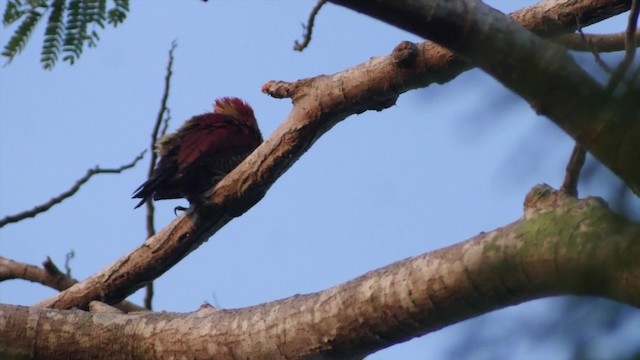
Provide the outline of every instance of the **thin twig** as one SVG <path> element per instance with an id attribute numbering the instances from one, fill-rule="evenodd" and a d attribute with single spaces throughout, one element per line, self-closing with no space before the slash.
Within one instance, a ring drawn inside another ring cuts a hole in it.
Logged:
<path id="1" fill-rule="evenodd" d="M 636 9 L 638 0 L 634 0 L 631 9 L 630 22 L 625 33 L 612 36 L 607 39 L 609 47 L 601 46 L 605 43 L 602 37 L 596 37 L 593 35 L 585 35 L 577 18 L 577 29 L 583 46 L 591 51 L 594 56 L 596 62 L 605 72 L 613 74 L 606 89 L 611 93 L 615 89 L 628 69 L 629 64 L 623 69 L 624 61 L 614 70 L 602 60 L 599 54 L 605 48 L 610 51 L 615 46 L 620 47 L 621 43 L 620 38 L 624 38 L 624 48 L 627 54 L 625 58 L 629 57 L 630 50 L 630 46 L 633 46 L 633 53 L 630 57 L 629 65 L 633 58 L 635 51 L 635 39 L 638 34 L 636 34 L 635 22 L 637 22 L 637 8 L 636 11 L 634 25 L 631 24 L 635 5 Z M 566 173 L 561 190 L 570 195 L 577 197 L 579 193 L 577 189 L 581 171 L 584 165 L 586 156 L 586 150 L 576 141 L 569 161 L 566 167 Z M 566 36 L 563 42 L 561 37 L 560 42 L 564 45 L 574 50 L 578 50 L 579 45 L 573 44 L 573 46 L 567 45 L 574 40 Z M 596 46 L 596 41 L 600 41 L 600 47 Z M 616 75 L 621 73 L 623 75 Z"/>
<path id="2" fill-rule="evenodd" d="M 606 89 L 608 93 L 612 94 L 620 83 L 631 66 L 635 57 L 636 49 L 636 39 L 635 35 L 637 27 L 638 18 L 640 13 L 640 0 L 632 0 L 627 28 L 626 30 L 625 43 L 625 56 L 613 73 L 607 85 Z"/>
<path id="3" fill-rule="evenodd" d="M 107 174 L 120 173 L 135 166 L 138 161 L 142 159 L 146 150 L 144 150 L 130 163 L 114 169 L 104 169 L 97 166 L 95 168 L 89 169 L 85 175 L 81 178 L 68 190 L 55 197 L 43 204 L 37 206 L 30 210 L 19 213 L 14 215 L 10 215 L 0 220 L 0 228 L 8 224 L 18 222 L 25 219 L 34 217 L 41 213 L 46 211 L 70 197 L 74 195 L 91 177 L 97 174 Z"/>
<path id="4" fill-rule="evenodd" d="M 161 138 L 165 136 L 163 135 L 166 135 L 171 118 L 171 112 L 169 108 L 166 108 L 166 115 L 165 117 L 163 126 L 158 138 Z"/>
<path id="5" fill-rule="evenodd" d="M 150 164 L 148 174 L 148 178 L 152 177 L 157 161 L 157 155 L 155 149 L 157 141 L 166 133 L 170 119 L 170 112 L 167 106 L 169 96 L 171 75 L 173 74 L 172 69 L 174 58 L 174 52 L 177 46 L 176 40 L 174 40 L 169 51 L 169 60 L 167 66 L 165 78 L 165 85 L 163 95 L 161 101 L 161 105 L 151 136 L 151 150 L 152 154 L 150 158 Z M 154 220 L 155 208 L 150 198 L 146 203 L 147 211 L 146 222 L 147 234 L 147 238 L 152 237 L 156 232 L 154 224 Z M 146 294 L 144 300 L 145 309 L 152 310 L 152 301 L 154 293 L 153 282 L 149 282 L 146 287 Z M 162 131 L 160 129 L 162 125 Z"/>
<path id="6" fill-rule="evenodd" d="M 71 268 L 70 264 L 71 260 L 75 257 L 75 253 L 72 249 L 70 252 L 65 255 L 65 267 L 66 275 L 69 277 L 71 277 Z"/>
<path id="7" fill-rule="evenodd" d="M 607 73 L 612 73 L 613 69 L 607 64 L 602 59 L 599 54 L 599 52 L 592 42 L 590 42 L 586 35 L 583 31 L 578 18 L 576 18 L 577 26 L 577 30 L 582 40 L 582 42 L 588 46 L 590 50 L 594 57 L 595 62 Z"/>
<path id="8" fill-rule="evenodd" d="M 315 7 L 312 10 L 309 17 L 307 25 L 302 24 L 304 32 L 303 35 L 303 40 L 301 44 L 297 39 L 294 43 L 294 51 L 303 51 L 309 44 L 311 40 L 315 19 L 321 9 L 328 0 L 319 0 Z"/>
<path id="9" fill-rule="evenodd" d="M 577 187 L 582 167 L 584 166 L 586 155 L 586 151 L 580 144 L 576 142 L 569 161 L 566 168 L 566 173 L 563 184 L 560 190 L 572 196 L 577 197 L 578 195 Z"/>

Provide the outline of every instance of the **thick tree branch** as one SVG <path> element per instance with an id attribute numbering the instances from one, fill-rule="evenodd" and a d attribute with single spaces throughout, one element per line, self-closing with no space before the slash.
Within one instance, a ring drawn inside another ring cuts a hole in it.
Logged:
<path id="1" fill-rule="evenodd" d="M 565 294 L 601 296 L 640 307 L 640 241 L 640 227 L 612 212 L 601 200 L 593 198 L 578 200 L 561 191 L 555 191 L 547 186 L 537 186 L 526 196 L 524 217 L 519 221 L 452 246 L 395 263 L 319 293 L 298 296 L 258 306 L 234 310 L 215 310 L 207 306 L 191 314 L 160 313 L 123 315 L 111 313 L 92 314 L 80 311 L 61 311 L 0 305 L 0 318 L 5 319 L 0 325 L 0 349 L 8 349 L 7 344 L 23 344 L 12 349 L 22 354 L 35 352 L 48 359 L 65 358 L 80 353 L 90 358 L 129 359 L 153 359 L 177 357 L 186 353 L 193 359 L 285 359 L 324 358 L 356 359 L 391 345 L 493 310 L 542 297 Z M 42 328 L 71 329 L 52 333 Z M 70 341 L 74 341 L 75 347 L 60 347 Z M 77 324 L 84 324 L 83 331 L 77 331 Z M 113 352 L 126 348 L 135 352 Z M 101 342 L 93 341 L 99 334 Z"/>
<path id="2" fill-rule="evenodd" d="M 332 0 L 338 3 L 439 43 L 451 49 L 472 63 L 477 65 L 527 101 L 539 113 L 548 117 L 621 178 L 635 194 L 640 195 L 640 137 L 640 107 L 638 103 L 614 97 L 579 66 L 575 62 L 566 50 L 533 34 L 499 12 L 485 5 L 480 0 L 459 0 L 455 1 L 439 0 L 423 1 L 401 0 L 381 0 L 373 2 L 365 2 L 350 0 Z"/>
<path id="3" fill-rule="evenodd" d="M 133 252 L 119 260 L 110 267 L 39 305 L 56 308 L 87 307 L 90 301 L 97 300 L 110 304 L 117 303 L 166 271 L 205 241 L 234 217 L 241 214 L 259 201 L 269 188 L 316 140 L 337 123 L 350 115 L 373 109 L 380 110 L 392 105 L 400 93 L 436 82 L 449 80 L 471 67 L 449 52 L 430 43 L 419 44 L 401 43 L 390 56 L 373 59 L 359 66 L 331 76 L 321 76 L 292 83 L 270 82 L 262 90 L 275 97 L 291 97 L 294 103 L 291 114 L 268 140 L 216 186 L 210 206 L 188 211 Z M 598 2 L 599 7 L 587 0 L 563 6 L 558 5 L 547 9 L 530 8 L 515 14 L 532 27 L 549 36 L 556 35 L 562 30 L 575 31 L 575 14 L 580 14 L 582 23 L 589 24 L 629 7 L 620 1 Z M 556 11 L 555 16 L 550 16 L 550 11 Z M 564 13 L 571 10 L 576 13 Z"/>

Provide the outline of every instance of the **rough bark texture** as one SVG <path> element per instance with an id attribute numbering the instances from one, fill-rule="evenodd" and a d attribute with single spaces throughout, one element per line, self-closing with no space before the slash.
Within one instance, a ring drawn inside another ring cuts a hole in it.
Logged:
<path id="1" fill-rule="evenodd" d="M 533 34 L 501 13 L 485 5 L 478 0 L 461 0 L 457 1 L 439 0 L 424 1 L 406 0 L 382 0 L 367 2 L 348 0 L 335 0 L 334 2 L 348 7 L 434 41 L 452 50 L 460 56 L 484 70 L 530 103 L 537 112 L 548 117 L 621 178 L 635 194 L 640 195 L 640 108 L 637 101 L 630 101 L 612 96 L 574 61 L 566 50 Z"/>
<path id="2" fill-rule="evenodd" d="M 213 190 L 210 204 L 187 212 L 132 253 L 87 280 L 34 307 L 0 306 L 0 357 L 59 359 L 92 358 L 166 358 L 177 357 L 226 359 L 249 358 L 279 359 L 326 358 L 359 358 L 377 350 L 495 309 L 544 296 L 567 294 L 597 295 L 640 307 L 640 227 L 615 215 L 598 199 L 577 200 L 542 186 L 529 193 L 523 220 L 450 247 L 393 264 L 326 291 L 239 310 L 216 310 L 206 306 L 193 314 L 92 312 L 58 309 L 87 308 L 92 300 L 115 304 L 166 271 L 232 219 L 258 202 L 271 185 L 323 134 L 351 114 L 390 107 L 401 93 L 437 82 L 447 82 L 475 63 L 523 96 L 589 149 L 638 192 L 640 146 L 637 113 L 627 112 L 628 105 L 602 96 L 602 90 L 560 49 L 534 36 L 503 16 L 472 1 L 335 1 L 438 41 L 460 53 L 465 61 L 433 43 L 402 43 L 388 56 L 374 59 L 339 74 L 303 80 L 294 83 L 270 82 L 262 89 L 274 97 L 291 97 L 294 109 L 277 131 Z M 628 9 L 630 1 L 597 1 L 547 1 L 512 15 L 529 29 L 547 37 L 575 30 L 577 14 L 584 26 Z"/>
<path id="3" fill-rule="evenodd" d="M 538 186 L 529 193 L 525 201 L 525 216 L 519 221 L 452 246 L 402 261 L 374 271 L 341 285 L 315 294 L 301 295 L 258 306 L 234 310 L 216 310 L 207 305 L 191 314 L 159 313 L 134 313 L 126 315 L 112 312 L 91 313 L 78 310 L 70 311 L 0 305 L 0 355 L 26 356 L 47 359 L 102 358 L 115 359 L 161 359 L 188 354 L 192 359 L 252 359 L 359 358 L 383 348 L 493 310 L 546 296 L 566 294 L 598 295 L 640 307 L 640 240 L 640 227 L 613 213 L 601 200 L 594 198 L 579 200 L 545 186 Z M 46 329 L 61 329 L 52 333 Z"/>
<path id="4" fill-rule="evenodd" d="M 321 76 L 292 83 L 273 82 L 266 84 L 263 90 L 275 97 L 291 97 L 294 103 L 292 113 L 273 135 L 235 170 L 219 183 L 212 197 L 212 205 L 183 215 L 162 231 L 149 239 L 138 249 L 96 275 L 39 305 L 61 309 L 75 307 L 86 308 L 91 300 L 97 300 L 112 304 L 120 301 L 166 271 L 205 241 L 235 216 L 240 215 L 260 200 L 269 187 L 323 134 L 338 122 L 353 114 L 371 110 L 381 110 L 392 105 L 400 94 L 409 90 L 451 80 L 472 66 L 446 50 L 431 43 L 414 44 L 402 43 L 388 56 L 373 59 L 366 63 L 332 76 Z M 573 32 L 576 26 L 574 16 L 580 16 L 581 24 L 590 24 L 614 15 L 629 8 L 630 1 L 610 0 L 606 1 L 577 1 L 567 2 L 549 1 L 513 14 L 514 18 L 519 19 L 529 28 L 540 31 L 547 36 L 556 35 L 561 32 Z M 493 21 L 505 23 L 505 18 L 501 17 Z M 458 15 L 463 19 L 473 14 Z M 594 131 L 590 126 L 584 131 Z M 525 73 L 534 71 L 525 68 Z"/>

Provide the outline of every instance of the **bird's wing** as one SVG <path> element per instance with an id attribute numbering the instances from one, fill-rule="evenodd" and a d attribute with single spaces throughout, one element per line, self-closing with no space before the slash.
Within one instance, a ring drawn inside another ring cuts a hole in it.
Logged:
<path id="1" fill-rule="evenodd" d="M 188 134 L 192 132 L 197 131 L 200 119 L 206 115 L 199 115 L 192 118 L 188 120 L 174 133 L 165 135 L 157 142 L 154 151 L 161 157 L 172 156 L 172 154 L 177 154 L 181 145 L 183 139 L 181 134 Z"/>
<path id="2" fill-rule="evenodd" d="M 202 159 L 213 154 L 220 156 L 234 155 L 241 150 L 246 152 L 247 147 L 252 146 L 255 141 L 255 137 L 245 131 L 234 121 L 225 119 L 214 123 L 203 124 L 200 128 L 195 131 L 191 131 L 185 134 L 183 141 L 178 154 L 178 163 L 181 171 Z"/>

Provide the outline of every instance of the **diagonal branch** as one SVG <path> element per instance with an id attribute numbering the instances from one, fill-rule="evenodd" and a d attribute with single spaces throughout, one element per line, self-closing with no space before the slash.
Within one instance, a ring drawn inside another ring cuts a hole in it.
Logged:
<path id="1" fill-rule="evenodd" d="M 41 213 L 46 211 L 70 197 L 74 195 L 77 191 L 95 175 L 100 174 L 108 174 L 121 173 L 121 172 L 134 167 L 139 160 L 141 160 L 146 150 L 141 153 L 130 163 L 117 168 L 104 169 L 97 166 L 95 168 L 89 169 L 83 177 L 77 180 L 75 184 L 68 190 L 55 197 L 43 204 L 37 206 L 30 210 L 19 213 L 14 215 L 10 215 L 0 220 L 0 228 L 11 223 L 15 223 L 28 218 L 34 217 Z"/>
<path id="2" fill-rule="evenodd" d="M 117 303 L 165 272 L 199 246 L 234 217 L 243 213 L 261 199 L 269 188 L 319 137 L 348 116 L 371 109 L 380 110 L 392 105 L 399 94 L 412 89 L 450 80 L 471 66 L 448 51 L 431 43 L 418 44 L 402 43 L 388 56 L 373 59 L 356 67 L 331 76 L 321 76 L 292 83 L 270 82 L 262 90 L 274 97 L 291 97 L 295 106 L 289 116 L 270 138 L 216 186 L 210 206 L 187 212 L 149 239 L 140 247 L 99 273 L 63 292 L 39 304 L 39 306 L 61 309 L 75 307 L 86 308 L 91 300 L 98 300 L 110 304 Z M 546 36 L 575 31 L 575 14 L 580 14 L 582 24 L 591 24 L 629 8 L 625 1 L 612 1 L 608 3 L 583 1 L 548 9 L 529 8 L 512 15 Z M 551 11 L 556 11 L 555 16 L 550 16 Z"/>
<path id="3" fill-rule="evenodd" d="M 439 43 L 449 48 L 471 63 L 475 64 L 527 101 L 540 114 L 545 115 L 623 180 L 635 194 L 640 195 L 640 137 L 640 108 L 638 103 L 614 97 L 576 63 L 566 50 L 531 33 L 499 12 L 487 6 L 478 0 L 462 0 L 456 1 L 436 0 L 416 2 L 409 0 L 382 0 L 374 2 L 363 2 L 355 0 L 336 0 L 332 1 Z"/>
<path id="4" fill-rule="evenodd" d="M 607 85 L 607 91 L 612 94 L 620 83 L 631 66 L 635 56 L 637 44 L 635 35 L 640 11 L 640 0 L 632 0 L 632 3 L 629 16 L 627 29 L 625 35 L 625 43 L 626 49 L 624 58 L 614 71 Z"/>
<path id="5" fill-rule="evenodd" d="M 294 51 L 303 51 L 310 43 L 313 31 L 315 20 L 321 8 L 326 4 L 327 0 L 319 0 L 310 13 L 308 21 L 306 25 L 303 24 L 304 33 L 303 34 L 303 40 L 304 41 L 300 42 L 296 40 L 294 43 Z"/>

